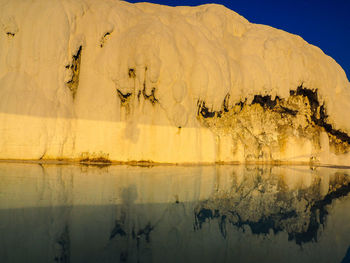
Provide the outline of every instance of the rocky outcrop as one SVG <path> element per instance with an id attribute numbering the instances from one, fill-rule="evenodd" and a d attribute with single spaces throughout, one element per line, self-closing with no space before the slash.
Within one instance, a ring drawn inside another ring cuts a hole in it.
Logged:
<path id="1" fill-rule="evenodd" d="M 0 8 L 0 133 L 0 159 L 104 160 L 111 162 L 204 163 L 227 162 L 296 162 L 348 165 L 350 161 L 349 147 L 350 123 L 347 113 L 350 108 L 350 84 L 344 72 L 338 64 L 316 47 L 308 44 L 300 37 L 268 26 L 252 24 L 238 14 L 219 5 L 206 5 L 195 7 L 169 7 L 144 3 L 132 4 L 121 1 L 70 0 L 56 1 L 35 0 L 32 4 L 19 0 L 10 1 L 0 0 Z"/>

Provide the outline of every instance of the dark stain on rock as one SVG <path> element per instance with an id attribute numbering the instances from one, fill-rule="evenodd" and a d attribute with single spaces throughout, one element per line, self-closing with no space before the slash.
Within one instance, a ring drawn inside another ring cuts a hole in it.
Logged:
<path id="1" fill-rule="evenodd" d="M 149 100 L 150 101 L 152 105 L 154 105 L 159 102 L 155 95 L 156 91 L 156 89 L 157 88 L 153 87 L 150 94 L 147 94 L 146 91 L 146 75 L 148 68 L 146 65 L 145 70 L 145 78 L 143 83 L 143 87 L 142 91 L 143 97 L 145 100 Z M 139 90 L 138 98 L 139 98 L 140 94 L 141 95 Z"/>
<path id="2" fill-rule="evenodd" d="M 286 107 L 280 105 L 281 100 L 282 101 L 277 95 L 274 100 L 272 100 L 270 95 L 263 96 L 261 95 L 255 95 L 253 100 L 251 104 L 258 104 L 264 108 L 265 110 L 268 109 L 274 112 L 279 112 L 277 113 L 289 115 L 296 116 L 298 112 L 297 110 L 293 110 Z"/>
<path id="3" fill-rule="evenodd" d="M 277 111 L 280 112 L 278 113 L 285 114 L 295 116 L 296 116 L 298 112 L 297 110 L 293 110 L 286 107 L 280 106 L 279 108 L 281 109 Z"/>
<path id="4" fill-rule="evenodd" d="M 312 114 L 311 119 L 315 125 L 319 126 L 324 128 L 326 132 L 337 138 L 339 140 L 348 144 L 349 148 L 350 146 L 350 136 L 344 132 L 334 129 L 332 125 L 328 123 L 327 122 L 328 115 L 326 113 L 325 105 L 320 105 L 319 101 L 318 100 L 318 92 L 316 88 L 316 90 L 312 90 L 305 88 L 302 83 L 297 89 L 296 91 L 290 91 L 291 96 L 292 95 L 298 95 L 303 96 L 307 98 L 309 102 Z"/>
<path id="5" fill-rule="evenodd" d="M 309 104 L 311 112 L 311 120 L 313 125 L 323 128 L 330 136 L 332 142 L 342 148 L 342 151 L 348 152 L 350 148 L 350 136 L 346 133 L 340 130 L 334 129 L 332 125 L 327 122 L 328 116 L 326 112 L 326 108 L 324 104 L 320 105 L 318 98 L 318 91 L 305 88 L 302 83 L 296 90 L 290 90 L 290 96 L 301 96 L 307 98 L 308 102 L 305 106 Z M 250 105 L 259 104 L 263 109 L 278 113 L 284 115 L 296 116 L 299 111 L 294 109 L 291 109 L 285 106 L 282 106 L 285 101 L 277 96 L 272 100 L 270 95 L 255 95 Z M 229 98 L 229 93 L 224 97 L 222 110 L 218 111 L 211 111 L 206 106 L 205 101 L 197 100 L 197 116 L 203 117 L 204 119 L 217 117 L 220 118 L 224 114 L 232 109 L 233 107 L 229 108 L 228 102 Z M 240 106 L 242 110 L 247 105 L 246 100 L 235 104 Z M 343 142 L 346 145 L 340 146 Z"/>
<path id="6" fill-rule="evenodd" d="M 79 46 L 77 53 L 74 55 L 73 54 L 73 59 L 76 60 L 78 60 L 80 58 L 82 50 L 82 46 Z"/>
<path id="7" fill-rule="evenodd" d="M 12 38 L 16 35 L 15 34 L 14 32 L 6 32 L 7 36 Z"/>
<path id="8" fill-rule="evenodd" d="M 80 163 L 95 163 L 95 164 L 99 163 L 105 165 L 110 165 L 112 163 L 111 160 L 108 159 L 104 157 L 85 157 L 87 158 L 80 159 Z"/>
<path id="9" fill-rule="evenodd" d="M 158 100 L 155 96 L 156 88 L 152 88 L 151 93 L 149 94 L 146 93 L 146 87 L 144 83 L 144 87 L 142 91 L 143 96 L 145 100 L 149 100 L 152 104 L 152 105 L 156 105 L 154 104 L 158 103 Z"/>
<path id="10" fill-rule="evenodd" d="M 72 62 L 70 65 L 66 65 L 65 68 L 68 69 L 70 68 L 72 72 L 72 76 L 70 80 L 66 82 L 66 86 L 71 90 L 73 98 L 74 99 L 78 88 L 79 82 L 80 68 L 81 60 L 82 46 L 80 46 L 77 52 L 72 57 Z"/>
<path id="11" fill-rule="evenodd" d="M 133 94 L 131 93 L 127 93 L 123 94 L 118 88 L 117 91 L 117 92 L 120 99 L 121 103 L 122 106 L 126 104 L 128 100 L 128 98 Z"/>
<path id="12" fill-rule="evenodd" d="M 105 43 L 105 41 L 106 41 L 108 36 L 111 35 L 111 32 L 106 32 L 103 36 L 100 41 L 100 47 L 103 48 Z"/>
<path id="13" fill-rule="evenodd" d="M 224 98 L 222 106 L 224 112 L 228 112 L 229 110 L 229 103 L 228 105 L 229 101 L 230 95 L 228 92 Z"/>
<path id="14" fill-rule="evenodd" d="M 202 102 L 197 102 L 198 107 L 197 114 L 202 116 L 204 118 L 212 118 L 219 114 L 221 117 L 221 112 L 211 111 L 207 108 L 204 101 L 200 101 Z"/>
<path id="15" fill-rule="evenodd" d="M 137 97 L 139 101 L 142 93 L 141 90 L 139 90 L 137 96 Z"/>
<path id="16" fill-rule="evenodd" d="M 272 109 L 274 108 L 279 100 L 279 97 L 275 96 L 277 97 L 273 100 L 272 100 L 270 95 L 263 96 L 259 95 L 255 95 L 253 100 L 251 104 L 259 104 L 265 109 L 267 108 Z"/>
<path id="17" fill-rule="evenodd" d="M 293 95 L 300 95 L 308 98 L 308 99 L 311 109 L 312 112 L 315 112 L 319 106 L 317 90 L 313 90 L 303 87 L 303 84 L 301 84 L 297 89 L 296 91 L 292 91 L 291 89 L 290 94 Z"/>
<path id="18" fill-rule="evenodd" d="M 244 102 L 241 101 L 235 104 L 235 105 L 240 107 L 240 111 L 242 111 L 244 106 L 246 103 L 247 99 L 246 98 Z"/>
<path id="19" fill-rule="evenodd" d="M 135 78 L 136 76 L 136 70 L 133 68 L 129 68 L 128 73 L 129 78 Z"/>

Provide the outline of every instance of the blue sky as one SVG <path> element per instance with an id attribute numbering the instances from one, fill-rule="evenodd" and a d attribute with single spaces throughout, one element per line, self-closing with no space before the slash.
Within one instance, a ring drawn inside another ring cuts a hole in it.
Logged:
<path id="1" fill-rule="evenodd" d="M 269 25 L 300 36 L 310 43 L 319 47 L 328 55 L 334 58 L 344 69 L 349 79 L 350 77 L 350 0 L 275 0 L 234 0 L 230 1 L 220 0 L 207 1 L 199 0 L 192 1 L 178 0 L 171 1 L 167 0 L 149 0 L 149 2 L 173 6 L 182 5 L 189 5 L 193 6 L 208 3 L 215 3 L 224 5 L 228 8 L 233 10 L 248 19 L 250 22 Z M 143 1 L 127 0 L 133 3 Z"/>

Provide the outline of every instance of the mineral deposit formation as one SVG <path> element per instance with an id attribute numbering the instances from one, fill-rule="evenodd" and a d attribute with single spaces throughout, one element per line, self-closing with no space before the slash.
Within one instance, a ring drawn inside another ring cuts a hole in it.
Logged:
<path id="1" fill-rule="evenodd" d="M 350 84 L 342 68 L 330 57 L 298 36 L 264 25 L 252 24 L 236 13 L 219 5 L 204 5 L 196 7 L 170 7 L 145 3 L 135 4 L 114 0 L 0 0 L 0 159 L 62 160 L 118 162 L 147 161 L 163 163 L 265 162 L 298 162 L 345 165 L 350 163 Z"/>

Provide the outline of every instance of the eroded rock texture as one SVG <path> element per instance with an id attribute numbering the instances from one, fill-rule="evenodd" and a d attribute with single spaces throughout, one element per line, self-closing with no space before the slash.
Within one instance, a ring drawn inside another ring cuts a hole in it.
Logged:
<path id="1" fill-rule="evenodd" d="M 56 1 L 37 0 L 33 2 L 0 0 L 0 159 L 26 159 L 101 160 L 125 162 L 198 163 L 231 162 L 307 162 L 348 165 L 350 160 L 349 149 L 350 120 L 347 113 L 350 109 L 350 84 L 344 72 L 338 64 L 316 47 L 308 44 L 298 36 L 266 26 L 252 24 L 238 14 L 219 5 L 206 5 L 195 7 L 169 7 L 145 3 L 131 4 L 121 1 L 106 0 Z"/>

